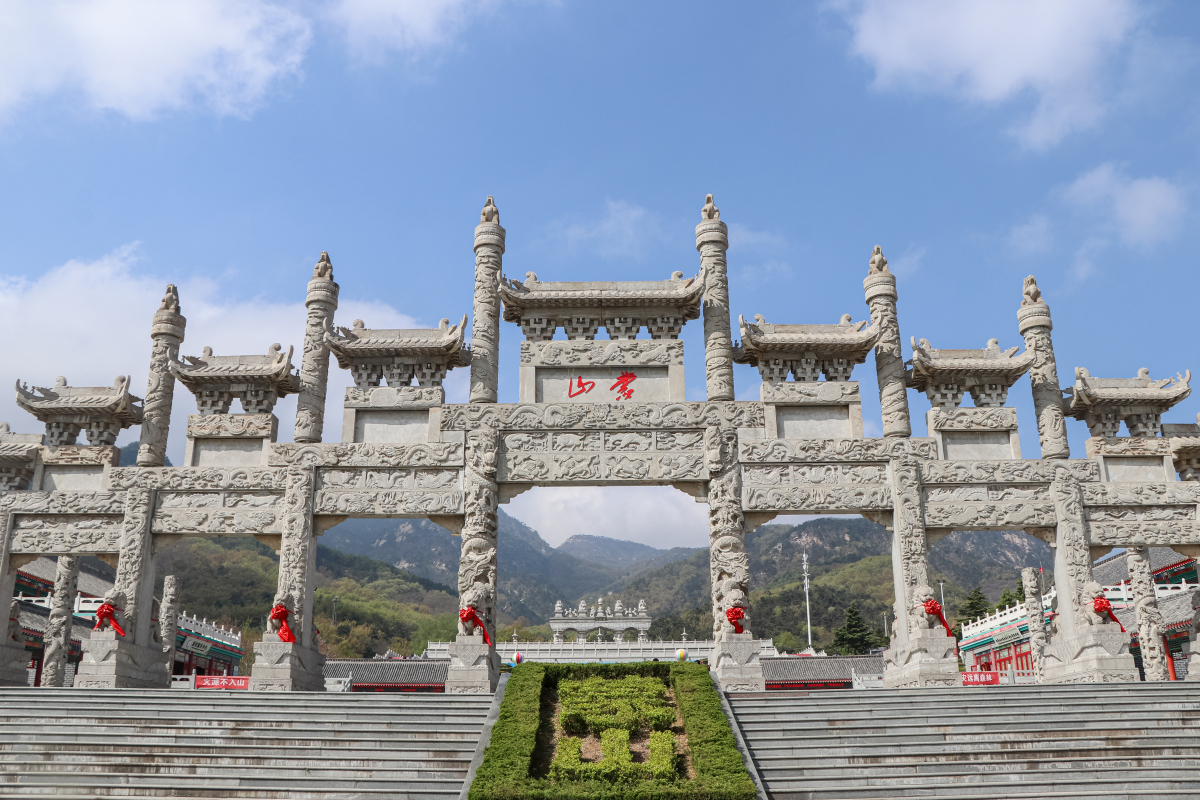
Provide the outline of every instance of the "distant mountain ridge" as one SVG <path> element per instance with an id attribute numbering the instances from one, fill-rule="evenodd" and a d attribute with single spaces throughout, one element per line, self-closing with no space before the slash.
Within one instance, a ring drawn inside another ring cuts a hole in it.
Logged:
<path id="1" fill-rule="evenodd" d="M 686 558 L 703 549 L 680 547 L 666 549 L 656 548 L 649 545 L 606 537 L 583 534 L 575 534 L 555 548 L 560 552 L 594 563 L 607 566 L 630 573 L 638 572 Z"/>

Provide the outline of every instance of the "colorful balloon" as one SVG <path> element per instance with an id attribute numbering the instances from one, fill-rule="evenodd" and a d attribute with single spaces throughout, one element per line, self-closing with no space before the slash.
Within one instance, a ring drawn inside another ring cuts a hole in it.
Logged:
<path id="1" fill-rule="evenodd" d="M 680 648 L 682 649 L 677 650 L 676 656 L 678 661 L 682 662 L 687 660 L 688 656 L 688 650 Z"/>
<path id="2" fill-rule="evenodd" d="M 522 653 L 516 652 L 513 656 L 512 660 L 514 665 L 522 663 L 524 661 L 524 657 Z"/>

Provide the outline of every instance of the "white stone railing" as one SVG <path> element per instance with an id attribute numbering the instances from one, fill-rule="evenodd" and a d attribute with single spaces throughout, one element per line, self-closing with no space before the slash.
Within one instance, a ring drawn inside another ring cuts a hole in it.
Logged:
<path id="1" fill-rule="evenodd" d="M 1024 604 L 1009 607 L 970 622 L 964 623 L 962 627 L 963 639 L 969 638 L 983 631 L 1009 624 L 1018 620 L 1024 620 L 1026 616 Z"/>
<path id="2" fill-rule="evenodd" d="M 178 619 L 178 629 L 200 635 L 218 642 L 240 648 L 242 638 L 240 632 L 214 623 L 208 623 L 206 618 L 202 620 L 194 617 L 190 617 L 184 612 L 180 612 Z"/>
<path id="3" fill-rule="evenodd" d="M 523 660 L 553 663 L 593 662 L 633 662 L 654 660 L 673 661 L 679 649 L 686 649 L 688 661 L 709 658 L 716 644 L 713 640 L 683 640 L 677 641 L 617 642 L 522 642 L 502 641 L 497 643 L 497 651 L 503 661 L 511 661 L 516 652 L 521 652 Z M 424 654 L 426 658 L 449 659 L 449 642 L 429 642 Z M 758 639 L 760 657 L 774 657 L 779 655 L 771 639 Z"/>

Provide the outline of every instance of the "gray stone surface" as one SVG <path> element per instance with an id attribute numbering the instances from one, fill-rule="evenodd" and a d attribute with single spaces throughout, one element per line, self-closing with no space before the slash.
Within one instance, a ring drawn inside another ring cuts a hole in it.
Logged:
<path id="1" fill-rule="evenodd" d="M 138 467 L 162 467 L 165 462 L 173 399 L 175 378 L 170 369 L 171 363 L 178 360 L 180 347 L 183 342 L 186 320 L 180 312 L 178 292 L 174 285 L 169 284 L 159 309 L 153 315 L 151 331 L 152 349 L 137 460 Z"/>
<path id="2" fill-rule="evenodd" d="M 53 598 L 47 627 L 44 633 L 44 644 L 42 686 L 63 687 L 66 676 L 67 662 L 79 572 L 79 556 L 58 556 Z"/>
<path id="3" fill-rule="evenodd" d="M 332 264 L 327 252 L 322 252 L 307 287 L 305 339 L 299 381 L 300 385 L 294 434 L 294 440 L 299 443 L 316 443 L 322 440 L 329 360 L 329 350 L 326 337 L 330 332 L 337 307 L 340 287 L 334 280 Z"/>
<path id="4" fill-rule="evenodd" d="M 696 227 L 696 247 L 701 256 L 701 278 L 703 282 L 703 307 L 707 400 L 712 401 L 729 401 L 734 399 L 733 364 L 734 353 L 730 328 L 729 292 L 726 257 L 728 246 L 728 227 L 723 221 L 710 193 L 701 212 L 702 221 Z"/>

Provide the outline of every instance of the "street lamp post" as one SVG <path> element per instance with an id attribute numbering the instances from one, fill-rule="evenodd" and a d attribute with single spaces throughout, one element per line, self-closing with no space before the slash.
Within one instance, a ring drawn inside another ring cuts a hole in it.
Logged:
<path id="1" fill-rule="evenodd" d="M 941 595 L 941 602 L 943 609 L 945 608 L 944 591 L 944 580 L 938 580 L 939 588 Z"/>
<path id="2" fill-rule="evenodd" d="M 806 551 L 803 554 L 803 572 L 805 596 L 806 614 L 806 630 L 809 650 L 812 650 L 811 623 L 811 617 L 809 599 L 809 584 L 808 557 Z"/>
<path id="3" fill-rule="evenodd" d="M 337 606 L 339 601 L 337 596 L 334 596 L 332 603 L 332 622 L 333 626 L 337 626 Z"/>

